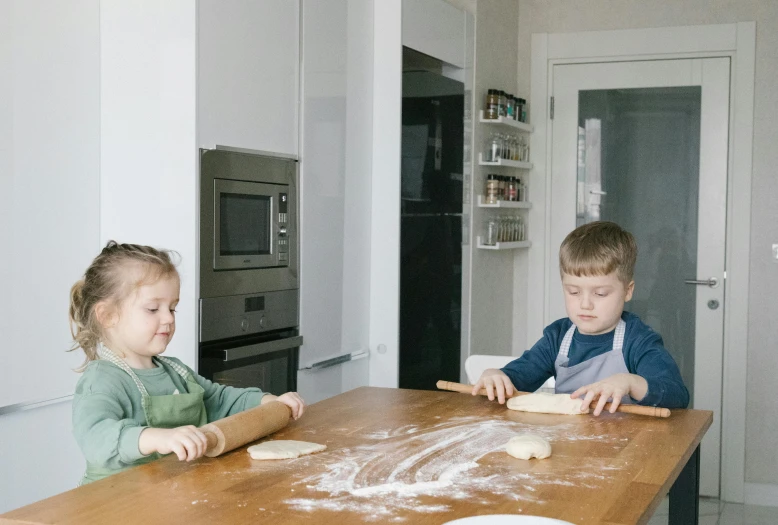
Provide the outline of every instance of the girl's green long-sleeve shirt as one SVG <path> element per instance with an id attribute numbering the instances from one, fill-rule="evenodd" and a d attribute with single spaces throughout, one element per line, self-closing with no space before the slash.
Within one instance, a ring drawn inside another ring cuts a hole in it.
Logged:
<path id="1" fill-rule="evenodd" d="M 141 393 L 129 374 L 107 360 L 97 360 L 89 363 L 77 384 L 73 402 L 72 420 L 74 436 L 88 463 L 100 467 L 119 470 L 132 465 L 144 457 L 139 451 L 139 438 L 142 431 L 148 426 L 141 402 Z M 259 405 L 264 394 L 259 388 L 235 388 L 214 383 L 197 374 L 179 360 L 168 357 L 188 369 L 197 383 L 204 389 L 204 402 L 209 423 Z M 177 391 L 182 393 L 187 392 L 185 381 L 177 372 L 166 364 L 156 361 L 159 367 L 151 369 L 133 369 L 151 396 L 170 395 Z"/>

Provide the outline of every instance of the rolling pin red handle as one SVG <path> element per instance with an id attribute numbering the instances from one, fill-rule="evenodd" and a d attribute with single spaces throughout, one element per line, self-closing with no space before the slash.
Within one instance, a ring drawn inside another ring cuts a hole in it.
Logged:
<path id="1" fill-rule="evenodd" d="M 648 416 L 665 418 L 669 417 L 671 413 L 669 409 L 660 407 L 654 407 L 635 405 L 626 405 L 622 404 L 617 407 L 617 412 L 628 413 Z M 467 385 L 440 380 L 436 385 L 438 389 L 463 393 L 472 393 L 472 385 Z M 520 392 L 516 391 L 511 397 L 515 397 L 528 394 L 527 392 Z M 479 395 L 486 396 L 487 394 L 486 389 L 479 389 Z M 610 409 L 611 403 L 606 403 L 603 409 L 604 412 Z M 596 406 L 596 400 L 590 404 L 590 409 Z"/>

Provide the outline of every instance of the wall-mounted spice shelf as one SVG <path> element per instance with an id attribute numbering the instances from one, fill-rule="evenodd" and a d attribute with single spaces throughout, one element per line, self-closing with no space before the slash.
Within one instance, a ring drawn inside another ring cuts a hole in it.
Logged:
<path id="1" fill-rule="evenodd" d="M 519 208 L 528 209 L 532 207 L 531 202 L 523 201 L 511 201 L 499 200 L 495 203 L 486 203 L 483 195 L 478 195 L 478 207 L 485 208 Z"/>
<path id="2" fill-rule="evenodd" d="M 484 118 L 484 110 L 479 110 L 479 122 L 486 124 L 501 125 L 525 132 L 532 133 L 534 129 L 533 125 L 505 117 L 499 117 L 496 119 L 490 119 Z"/>
<path id="3" fill-rule="evenodd" d="M 481 236 L 477 236 L 477 246 L 479 249 L 494 250 L 508 250 L 528 248 L 531 246 L 531 241 L 500 242 L 493 245 L 487 245 L 483 244 Z"/>
<path id="4" fill-rule="evenodd" d="M 500 166 L 516 168 L 523 169 L 532 169 L 533 165 L 531 162 L 516 161 L 504 159 L 499 159 L 496 161 L 484 161 L 482 153 L 479 153 L 479 165 L 484 166 Z"/>

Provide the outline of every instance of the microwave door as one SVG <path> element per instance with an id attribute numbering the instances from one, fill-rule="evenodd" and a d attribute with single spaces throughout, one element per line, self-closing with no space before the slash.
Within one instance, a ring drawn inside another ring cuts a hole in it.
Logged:
<path id="1" fill-rule="evenodd" d="M 279 261 L 278 252 L 278 195 L 283 192 L 285 185 L 279 185 L 221 179 L 214 179 L 214 270 L 265 268 L 285 265 L 283 261 Z"/>

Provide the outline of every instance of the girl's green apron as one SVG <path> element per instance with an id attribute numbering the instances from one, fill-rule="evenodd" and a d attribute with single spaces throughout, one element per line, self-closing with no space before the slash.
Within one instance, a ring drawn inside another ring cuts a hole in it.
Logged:
<path id="1" fill-rule="evenodd" d="M 147 426 L 157 428 L 174 428 L 187 425 L 201 426 L 207 423 L 207 413 L 203 400 L 204 390 L 194 379 L 192 375 L 188 370 L 172 360 L 159 356 L 153 359 L 163 362 L 172 368 L 184 379 L 188 393 L 178 393 L 170 395 L 150 396 L 145 387 L 138 377 L 125 362 L 105 347 L 99 347 L 98 354 L 101 358 L 111 362 L 129 374 L 136 384 L 141 394 L 143 407 Z M 134 466 L 151 462 L 162 456 L 157 453 L 153 453 L 136 461 L 123 469 L 109 469 L 87 463 L 87 470 L 80 484 L 86 484 L 122 471 Z"/>

